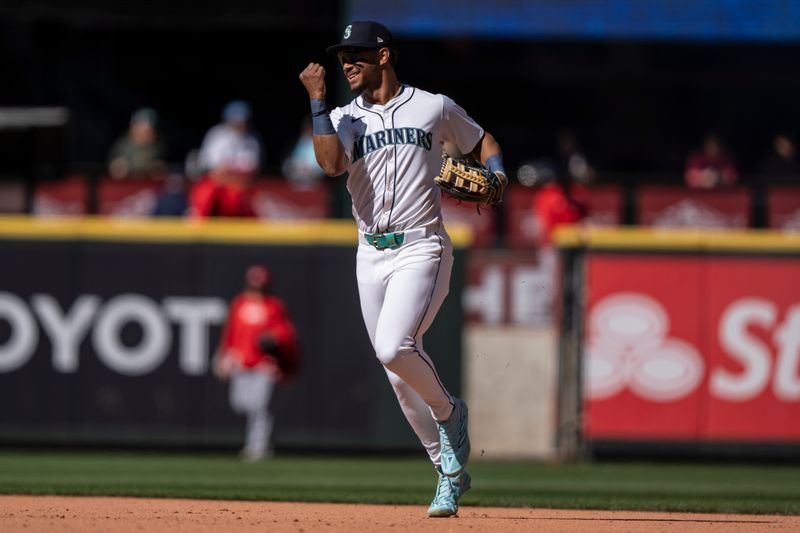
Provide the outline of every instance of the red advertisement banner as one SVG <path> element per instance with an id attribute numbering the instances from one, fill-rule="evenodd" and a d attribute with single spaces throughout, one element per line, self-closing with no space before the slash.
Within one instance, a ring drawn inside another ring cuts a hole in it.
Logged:
<path id="1" fill-rule="evenodd" d="M 588 297 L 585 330 L 585 431 L 589 439 L 766 442 L 800 442 L 800 286 L 797 282 L 800 265 L 799 258 L 597 254 L 590 256 L 587 266 Z"/>

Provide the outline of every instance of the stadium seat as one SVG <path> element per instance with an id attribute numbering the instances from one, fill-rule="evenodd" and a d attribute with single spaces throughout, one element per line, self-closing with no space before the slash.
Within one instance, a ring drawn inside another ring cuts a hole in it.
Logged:
<path id="1" fill-rule="evenodd" d="M 41 182 L 36 185 L 33 202 L 33 215 L 38 216 L 80 216 L 88 213 L 88 199 L 89 187 L 86 177 L 81 175 L 72 175 L 58 181 Z"/>
<path id="2" fill-rule="evenodd" d="M 789 232 L 800 232 L 800 187 L 782 186 L 772 186 L 767 189 L 767 224 L 769 228 L 781 230 Z"/>
<path id="3" fill-rule="evenodd" d="M 330 199 L 330 193 L 327 183 L 321 183 L 309 188 L 294 188 L 282 176 L 257 179 L 253 186 L 253 210 L 260 219 L 277 220 L 324 219 L 329 217 L 331 212 Z"/>
<path id="4" fill-rule="evenodd" d="M 11 214 L 19 214 L 24 212 L 26 200 L 25 195 L 25 184 L 21 181 L 5 181 L 0 183 L 0 213 Z"/>
<path id="5" fill-rule="evenodd" d="M 100 215 L 116 217 L 148 217 L 152 215 L 159 192 L 162 187 L 162 182 L 153 180 L 116 180 L 109 178 L 103 178 L 98 182 L 97 191 L 97 210 Z"/>
<path id="6" fill-rule="evenodd" d="M 637 214 L 636 219 L 637 224 L 665 228 L 743 229 L 751 226 L 751 195 L 746 187 L 736 187 L 714 190 L 693 190 L 678 186 L 645 185 L 638 188 L 636 195 Z"/>

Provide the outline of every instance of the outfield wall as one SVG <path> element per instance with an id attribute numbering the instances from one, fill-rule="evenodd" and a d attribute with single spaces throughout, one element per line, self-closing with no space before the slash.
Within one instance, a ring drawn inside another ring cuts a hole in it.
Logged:
<path id="1" fill-rule="evenodd" d="M 470 435 L 475 456 L 490 459 L 525 459 L 550 460 L 556 456 L 557 346 L 557 332 L 551 327 L 499 326 L 472 324 L 466 327 L 464 353 L 464 394 L 470 405 Z"/>
<path id="2" fill-rule="evenodd" d="M 212 377 L 209 367 L 230 299 L 241 289 L 244 269 L 255 262 L 267 265 L 274 275 L 274 292 L 285 300 L 300 334 L 304 356 L 303 370 L 296 384 L 278 389 L 274 400 L 277 446 L 325 449 L 419 449 L 418 442 L 403 418 L 381 366 L 375 360 L 362 322 L 355 279 L 356 229 L 351 222 L 268 224 L 245 221 L 151 221 L 0 218 L 0 443 L 47 443 L 207 446 L 226 446 L 241 443 L 243 420 L 229 411 L 226 388 Z M 463 283 L 463 248 L 469 244 L 469 234 L 459 228 L 450 228 L 457 254 L 450 295 L 426 339 L 426 348 L 437 354 L 437 367 L 444 382 L 457 395 L 461 390 L 461 287 Z"/>
<path id="3" fill-rule="evenodd" d="M 575 230 L 562 232 L 559 237 L 566 266 L 562 342 L 562 392 L 580 395 L 577 401 L 562 395 L 562 444 L 568 448 L 581 443 L 570 439 L 570 428 L 577 428 L 589 449 L 611 449 L 622 443 L 629 449 L 658 444 L 695 445 L 697 449 L 784 450 L 800 450 L 800 235 L 774 232 L 687 232 L 630 229 L 622 230 Z"/>

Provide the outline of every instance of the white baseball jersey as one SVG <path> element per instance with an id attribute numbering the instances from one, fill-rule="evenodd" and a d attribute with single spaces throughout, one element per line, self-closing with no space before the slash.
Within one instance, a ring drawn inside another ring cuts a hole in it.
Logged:
<path id="1" fill-rule="evenodd" d="M 441 194 L 433 179 L 441 169 L 443 141 L 452 142 L 463 153 L 470 153 L 483 136 L 484 130 L 447 96 L 436 95 L 404 84 L 397 95 L 385 105 L 370 104 L 360 95 L 347 105 L 333 110 L 330 117 L 349 161 L 347 186 L 353 200 L 353 214 L 362 232 L 394 232 L 427 226 L 441 221 Z"/>
<path id="2" fill-rule="evenodd" d="M 398 94 L 385 105 L 370 104 L 360 95 L 350 103 L 331 112 L 331 120 L 347 155 L 349 175 L 347 186 L 353 200 L 353 214 L 362 233 L 384 233 L 405 232 L 403 244 L 387 248 L 376 248 L 361 237 L 357 255 L 357 276 L 362 313 L 377 359 L 383 364 L 404 414 L 437 467 L 441 462 L 441 448 L 436 420 L 447 420 L 453 408 L 453 400 L 436 372 L 434 362 L 424 349 L 422 339 L 435 317 L 448 292 L 453 259 L 451 242 L 441 223 L 441 192 L 434 179 L 441 169 L 443 142 L 453 143 L 463 154 L 471 152 L 484 135 L 484 130 L 449 98 L 403 85 Z"/>

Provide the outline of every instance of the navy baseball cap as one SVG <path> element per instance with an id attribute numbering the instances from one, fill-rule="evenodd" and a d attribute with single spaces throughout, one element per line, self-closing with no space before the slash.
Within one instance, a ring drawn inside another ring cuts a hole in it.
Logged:
<path id="1" fill-rule="evenodd" d="M 346 26 L 344 30 L 341 42 L 339 44 L 328 47 L 326 51 L 330 54 L 335 54 L 343 50 L 352 49 L 361 49 L 394 48 L 394 42 L 391 32 L 383 25 L 379 23 L 371 21 L 355 21 Z"/>

